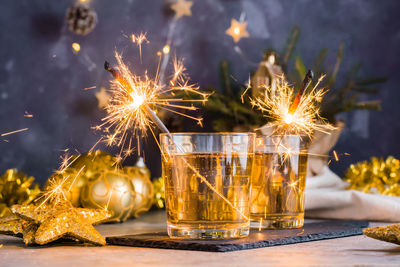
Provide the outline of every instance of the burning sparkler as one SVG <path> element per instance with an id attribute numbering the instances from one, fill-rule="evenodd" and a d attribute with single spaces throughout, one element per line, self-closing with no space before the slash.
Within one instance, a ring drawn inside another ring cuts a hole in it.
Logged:
<path id="1" fill-rule="evenodd" d="M 319 121 L 325 122 L 320 116 L 320 103 L 327 90 L 317 88 L 325 76 L 320 77 L 315 85 L 312 89 L 307 91 L 309 85 L 312 79 L 312 74 L 309 70 L 298 93 L 294 97 L 294 88 L 288 84 L 284 76 L 278 78 L 275 86 L 276 90 L 269 86 L 265 86 L 265 93 L 263 97 L 251 98 L 250 99 L 252 105 L 265 113 L 265 117 L 271 118 L 272 122 L 269 124 L 274 130 L 273 134 L 290 134 L 311 136 L 314 131 L 326 132 L 335 128 L 327 123 L 319 123 Z"/>
<path id="2" fill-rule="evenodd" d="M 185 68 L 182 62 L 175 59 L 174 64 L 174 72 L 168 84 L 168 85 L 160 83 L 158 72 L 153 80 L 147 74 L 140 76 L 132 73 L 124 63 L 120 55 L 116 52 L 116 57 L 118 64 L 118 69 L 111 68 L 108 62 L 105 63 L 105 69 L 111 73 L 115 78 L 112 82 L 110 91 L 111 95 L 110 101 L 106 108 L 108 115 L 103 119 L 103 123 L 97 127 L 103 129 L 107 134 L 106 140 L 109 145 L 115 144 L 121 148 L 120 156 L 127 156 L 127 151 L 132 151 L 133 137 L 141 134 L 145 136 L 148 128 L 154 136 L 153 128 L 154 124 L 164 132 L 169 132 L 156 115 L 155 109 L 163 109 L 194 120 L 201 126 L 202 119 L 177 111 L 179 109 L 194 111 L 198 109 L 191 104 L 197 102 L 204 103 L 210 97 L 208 93 L 199 92 L 197 87 L 189 82 L 185 73 Z M 177 92 L 195 93 L 201 99 L 187 99 L 175 97 Z"/>

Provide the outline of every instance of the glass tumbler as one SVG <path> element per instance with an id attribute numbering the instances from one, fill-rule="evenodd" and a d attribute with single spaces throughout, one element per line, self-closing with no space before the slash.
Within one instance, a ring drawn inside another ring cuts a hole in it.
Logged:
<path id="1" fill-rule="evenodd" d="M 172 133 L 160 135 L 160 142 L 162 150 L 162 170 L 165 186 L 166 206 L 168 233 L 171 238 L 184 239 L 226 239 L 243 237 L 249 235 L 250 221 L 250 183 L 254 154 L 255 134 L 249 133 Z"/>
<path id="2" fill-rule="evenodd" d="M 251 195 L 251 227 L 261 229 L 277 229 L 298 228 L 303 226 L 304 222 L 304 193 L 307 169 L 307 154 L 306 143 L 303 137 L 296 135 L 283 135 L 281 136 L 261 136 L 256 138 L 254 165 L 251 182 L 252 182 Z"/>

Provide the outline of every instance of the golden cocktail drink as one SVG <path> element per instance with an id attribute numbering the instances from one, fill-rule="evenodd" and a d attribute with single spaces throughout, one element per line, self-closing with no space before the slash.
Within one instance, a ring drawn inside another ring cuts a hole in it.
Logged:
<path id="1" fill-rule="evenodd" d="M 286 136 L 272 136 L 268 137 L 264 136 L 257 138 L 253 172 L 252 177 L 251 202 L 251 223 L 252 227 L 260 229 L 273 228 L 295 228 L 302 227 L 304 222 L 304 192 L 307 169 L 307 152 L 303 141 L 300 136 L 292 135 Z"/>
<path id="2" fill-rule="evenodd" d="M 249 219 L 250 197 L 250 182 L 254 153 L 254 135 L 250 134 L 220 133 L 222 134 L 161 134 L 161 145 L 164 153 L 163 162 L 163 175 L 165 183 L 166 204 L 168 231 L 169 235 L 173 238 L 202 239 L 222 239 L 248 236 L 250 223 Z"/>

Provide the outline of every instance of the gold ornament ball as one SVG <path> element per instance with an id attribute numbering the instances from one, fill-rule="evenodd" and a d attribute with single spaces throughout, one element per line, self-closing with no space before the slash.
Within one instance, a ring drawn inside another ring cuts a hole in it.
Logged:
<path id="1" fill-rule="evenodd" d="M 153 181 L 154 194 L 153 199 L 153 203 L 156 207 L 161 209 L 165 207 L 165 192 L 164 181 L 163 177 L 159 177 Z"/>
<path id="2" fill-rule="evenodd" d="M 78 171 L 82 169 L 81 173 L 87 180 L 92 179 L 97 172 L 107 170 L 114 170 L 120 166 L 115 165 L 117 161 L 115 157 L 108 153 L 98 150 L 95 151 L 79 155 L 73 161 L 69 168 L 74 169 Z"/>
<path id="3" fill-rule="evenodd" d="M 136 194 L 135 203 L 135 207 L 131 213 L 131 217 L 137 217 L 151 208 L 153 200 L 153 186 L 150 179 L 150 171 L 144 166 L 136 166 L 132 167 L 126 167 L 122 170 L 129 176 L 129 180 L 133 185 L 135 189 Z"/>
<path id="4" fill-rule="evenodd" d="M 71 161 L 71 165 L 65 169 L 61 172 L 57 172 L 52 175 L 47 181 L 45 187 L 46 188 L 50 185 L 50 181 L 53 180 L 57 183 L 63 181 L 63 187 L 65 195 L 70 202 L 76 207 L 81 206 L 80 200 L 81 190 L 85 186 L 87 181 L 94 178 L 95 174 L 101 172 L 109 170 L 115 170 L 118 166 L 114 163 L 116 162 L 116 158 L 109 154 L 100 150 L 96 150 L 96 151 L 74 156 Z M 64 182 L 63 179 L 67 179 Z"/>
<path id="5" fill-rule="evenodd" d="M 103 208 L 107 207 L 109 211 L 113 212 L 113 216 L 108 220 L 111 222 L 123 222 L 129 218 L 131 212 L 135 207 L 135 189 L 132 183 L 129 181 L 129 177 L 120 171 L 108 171 L 95 174 L 93 179 L 89 180 L 83 188 L 81 194 L 80 202 L 84 208 Z"/>
<path id="6" fill-rule="evenodd" d="M 67 176 L 68 178 L 63 184 L 64 193 L 67 199 L 71 202 L 74 207 L 80 207 L 80 196 L 82 189 L 86 183 L 86 177 L 81 174 L 77 176 L 78 172 L 71 168 L 65 170 L 62 174 L 60 173 L 55 173 L 51 176 L 50 176 L 45 185 L 45 191 L 50 184 L 50 181 L 53 181 L 58 184 L 62 182 Z"/>

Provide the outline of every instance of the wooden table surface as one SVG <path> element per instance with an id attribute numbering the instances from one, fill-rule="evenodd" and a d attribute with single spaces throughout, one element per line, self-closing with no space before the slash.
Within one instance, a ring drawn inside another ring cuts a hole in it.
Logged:
<path id="1" fill-rule="evenodd" d="M 91 267 L 110 266 L 182 266 L 203 265 L 208 267 L 217 266 L 252 266 L 301 265 L 310 266 L 333 265 L 387 265 L 400 266 L 400 246 L 393 244 L 379 241 L 363 236 L 357 236 L 296 244 L 223 253 L 143 248 L 116 246 L 94 247 L 63 245 L 58 244 L 39 247 L 25 247 L 21 239 L 0 235 L 0 260 L 0 266 L 66 266 L 70 267 L 77 266 Z M 120 224 L 107 224 L 96 226 L 104 236 L 119 235 L 157 231 L 165 231 L 165 213 L 161 211 L 147 213 L 140 218 Z M 382 225 L 373 222 L 371 226 Z"/>

